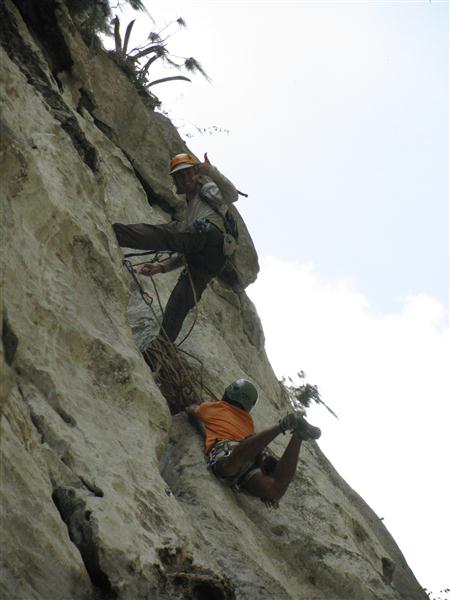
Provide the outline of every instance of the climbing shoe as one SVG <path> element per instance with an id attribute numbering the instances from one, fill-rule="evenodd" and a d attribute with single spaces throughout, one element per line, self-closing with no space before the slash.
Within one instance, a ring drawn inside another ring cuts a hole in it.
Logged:
<path id="1" fill-rule="evenodd" d="M 321 434 L 320 428 L 314 426 L 308 423 L 303 417 L 299 415 L 298 423 L 294 430 L 294 436 L 298 439 L 305 441 L 310 440 L 316 440 L 320 438 Z"/>
<path id="2" fill-rule="evenodd" d="M 300 414 L 295 412 L 293 412 L 288 414 L 279 421 L 279 425 L 281 429 L 283 434 L 287 431 L 291 431 L 292 432 L 297 429 L 299 425 L 302 418 Z"/>

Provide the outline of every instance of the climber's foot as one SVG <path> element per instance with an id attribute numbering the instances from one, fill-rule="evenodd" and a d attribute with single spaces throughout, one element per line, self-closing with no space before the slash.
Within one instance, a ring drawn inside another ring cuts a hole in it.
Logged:
<path id="1" fill-rule="evenodd" d="M 294 436 L 298 439 L 305 441 L 310 440 L 316 440 L 320 438 L 321 434 L 320 428 L 314 426 L 308 423 L 303 417 L 299 415 L 298 424 L 294 430 Z"/>
<path id="2" fill-rule="evenodd" d="M 300 419 L 302 419 L 302 417 L 299 413 L 293 412 L 288 414 L 279 421 L 279 425 L 284 435 L 286 431 L 294 432 L 292 431 L 296 430 L 300 423 Z"/>

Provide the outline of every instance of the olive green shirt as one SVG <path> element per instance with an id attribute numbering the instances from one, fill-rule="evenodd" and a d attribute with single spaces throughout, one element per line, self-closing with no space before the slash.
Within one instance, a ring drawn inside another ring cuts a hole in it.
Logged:
<path id="1" fill-rule="evenodd" d="M 224 223 L 222 217 L 214 211 L 208 203 L 215 207 L 224 216 L 230 205 L 238 199 L 238 193 L 234 185 L 224 176 L 219 171 L 216 167 L 209 165 L 208 174 L 204 176 L 200 176 L 198 180 L 198 189 L 196 194 L 187 203 L 186 211 L 181 221 L 176 221 L 171 224 L 176 231 L 184 231 L 190 229 L 196 221 L 203 219 L 207 219 L 225 233 Z M 181 255 L 178 255 L 164 263 L 164 273 L 179 267 L 183 264 L 183 259 Z M 206 197 L 209 202 L 205 201 L 203 197 Z"/>

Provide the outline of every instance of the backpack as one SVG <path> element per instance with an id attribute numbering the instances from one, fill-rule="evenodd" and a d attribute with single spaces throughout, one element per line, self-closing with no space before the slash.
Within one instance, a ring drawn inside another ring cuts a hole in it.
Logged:
<path id="1" fill-rule="evenodd" d="M 210 200 L 206 194 L 200 192 L 201 197 L 205 202 L 214 212 L 220 216 L 224 224 L 225 233 L 224 238 L 223 253 L 226 258 L 225 263 L 218 277 L 228 286 L 238 293 L 244 290 L 247 285 L 256 279 L 256 274 L 259 269 L 256 252 L 250 238 L 249 237 L 250 244 L 247 240 L 245 224 L 242 224 L 244 231 L 244 236 L 239 243 L 239 229 L 237 217 L 232 213 L 236 210 L 233 205 L 229 206 L 225 214 L 222 214 L 214 204 Z"/>
<path id="2" fill-rule="evenodd" d="M 211 202 L 207 194 L 200 192 L 201 197 L 215 213 L 219 215 L 223 222 L 225 230 L 223 252 L 226 257 L 231 257 L 236 250 L 239 237 L 239 232 L 237 222 L 229 207 L 225 214 L 222 214 L 218 208 Z"/>
<path id="3" fill-rule="evenodd" d="M 237 244 L 239 237 L 239 232 L 237 222 L 229 208 L 223 218 L 226 233 L 230 235 L 234 238 Z"/>

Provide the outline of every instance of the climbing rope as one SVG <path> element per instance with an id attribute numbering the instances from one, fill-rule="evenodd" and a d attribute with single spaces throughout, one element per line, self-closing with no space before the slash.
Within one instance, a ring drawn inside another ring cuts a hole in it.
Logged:
<path id="1" fill-rule="evenodd" d="M 138 253 L 130 253 L 126 254 L 123 263 L 129 272 L 137 286 L 140 294 L 143 300 L 151 309 L 156 321 L 157 321 L 161 331 L 166 335 L 163 329 L 161 320 L 156 314 L 153 308 L 153 299 L 143 288 L 136 275 L 135 267 L 148 263 L 153 263 L 157 262 L 161 264 L 169 260 L 174 252 L 154 252 L 153 251 Z M 198 317 L 198 301 L 196 291 L 188 265 L 185 265 L 194 299 L 194 318 L 193 323 L 184 337 L 176 346 L 179 347 L 186 341 L 192 332 L 196 324 Z M 164 312 L 154 277 L 150 275 L 154 291 L 158 301 L 159 308 L 162 314 Z M 128 258 L 153 254 L 153 258 L 133 264 Z M 167 256 L 167 258 L 161 259 L 162 256 Z"/>
<path id="2" fill-rule="evenodd" d="M 202 361 L 194 355 L 179 347 L 189 337 L 196 323 L 198 314 L 197 298 L 191 274 L 186 266 L 195 302 L 195 314 L 194 321 L 184 338 L 176 345 L 170 341 L 162 326 L 162 320 L 155 310 L 154 305 L 154 299 L 145 291 L 136 274 L 135 267 L 143 263 L 132 263 L 128 258 L 152 254 L 152 258 L 143 262 L 164 262 L 169 259 L 172 253 L 164 252 L 144 252 L 125 255 L 123 263 L 129 272 L 139 291 L 141 298 L 150 309 L 160 328 L 160 333 L 142 353 L 145 360 L 154 373 L 154 377 L 167 401 L 170 409 L 173 414 L 180 412 L 189 404 L 201 402 L 201 394 L 204 390 L 212 399 L 216 398 L 203 381 L 204 366 Z M 161 314 L 164 313 L 159 293 L 154 278 L 150 276 Z M 199 364 L 196 368 L 188 362 L 187 357 Z M 164 260 L 161 256 L 167 256 Z"/>
<path id="3" fill-rule="evenodd" d="M 143 353 L 145 359 L 154 372 L 154 376 L 162 392 L 166 399 L 173 414 L 180 412 L 188 405 L 202 402 L 202 391 L 207 393 L 214 400 L 214 395 L 203 381 L 204 369 L 203 362 L 197 357 L 192 354 L 180 349 L 170 342 L 159 336 L 152 341 L 150 345 Z M 188 362 L 187 356 L 199 365 L 195 366 Z"/>
<path id="4" fill-rule="evenodd" d="M 216 400 L 215 396 L 203 381 L 204 365 L 201 359 L 179 347 L 189 336 L 197 320 L 197 298 L 191 275 L 188 269 L 187 270 L 195 302 L 196 316 L 193 324 L 184 338 L 178 345 L 173 344 L 168 338 L 162 327 L 153 305 L 153 298 L 145 291 L 137 277 L 135 267 L 143 263 L 132 264 L 129 258 L 151 253 L 139 253 L 125 256 L 123 263 L 127 269 L 136 285 L 143 300 L 149 307 L 159 324 L 161 334 L 154 338 L 147 349 L 142 352 L 144 359 L 153 371 L 155 379 L 168 404 L 171 413 L 176 414 L 183 411 L 187 405 L 202 403 L 202 392 L 206 392 L 212 400 Z M 279 509 L 279 501 L 260 498 L 268 510 L 275 510 Z M 159 293 L 154 278 L 150 276 L 161 313 L 164 313 Z M 170 257 L 171 253 L 163 253 L 170 256 L 165 259 L 161 260 L 162 253 L 153 253 L 153 258 L 149 262 L 163 262 Z M 187 357 L 198 364 L 196 368 L 188 362 Z M 267 448 L 266 452 L 274 456 L 274 453 Z"/>

